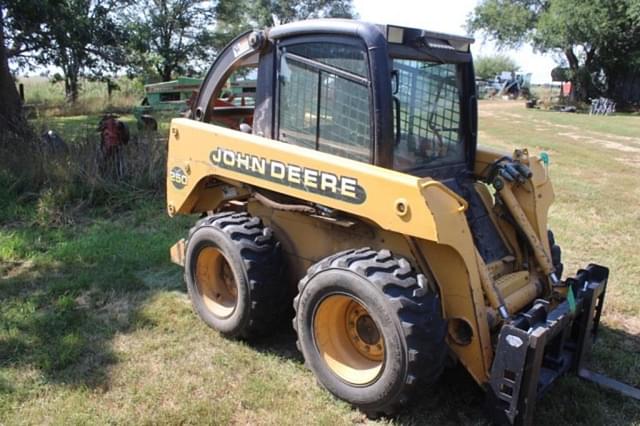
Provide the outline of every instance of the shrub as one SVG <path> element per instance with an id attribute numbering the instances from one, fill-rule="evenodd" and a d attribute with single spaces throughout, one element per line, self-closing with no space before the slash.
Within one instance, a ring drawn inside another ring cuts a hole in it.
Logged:
<path id="1" fill-rule="evenodd" d="M 139 200 L 163 195 L 167 145 L 166 137 L 159 137 L 157 133 L 144 133 L 133 135 L 128 144 L 121 147 L 118 162 L 104 156 L 100 147 L 100 136 L 98 132 L 81 135 L 66 141 L 65 146 L 53 146 L 44 142 L 32 131 L 25 137 L 0 140 L 0 201 L 6 200 L 0 212 L 0 218 L 4 221 L 19 219 L 27 211 L 31 212 L 29 219 L 40 225 L 53 226 L 74 223 L 77 217 L 88 207 L 103 207 L 109 210 L 128 208 Z"/>

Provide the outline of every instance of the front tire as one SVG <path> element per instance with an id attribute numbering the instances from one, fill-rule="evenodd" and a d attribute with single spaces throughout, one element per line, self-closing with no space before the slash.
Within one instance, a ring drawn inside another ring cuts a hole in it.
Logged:
<path id="1" fill-rule="evenodd" d="M 298 344 L 307 364 L 322 385 L 333 394 L 359 408 L 369 416 L 388 415 L 407 402 L 418 378 L 432 383 L 438 378 L 443 366 L 446 352 L 445 336 L 446 324 L 442 317 L 439 297 L 430 291 L 424 276 L 413 271 L 408 261 L 393 255 L 387 250 L 376 251 L 368 248 L 343 252 L 327 258 L 312 266 L 299 285 L 299 294 L 294 301 L 295 311 L 294 326 L 298 335 Z"/>
<path id="2" fill-rule="evenodd" d="M 263 226 L 260 220 L 246 213 L 222 212 L 199 220 L 194 228 L 190 231 L 185 253 L 185 280 L 193 307 L 203 321 L 211 327 L 229 337 L 250 337 L 267 333 L 279 319 L 287 306 L 286 295 L 286 287 L 281 279 L 282 259 L 279 245 L 275 240 L 270 229 Z"/>

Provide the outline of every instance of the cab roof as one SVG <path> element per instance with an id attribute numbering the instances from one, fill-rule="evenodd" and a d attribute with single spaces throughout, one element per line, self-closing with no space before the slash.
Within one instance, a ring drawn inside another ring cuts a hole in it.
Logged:
<path id="1" fill-rule="evenodd" d="M 358 20 L 340 19 L 313 19 L 284 24 L 272 28 L 267 31 L 269 38 L 273 40 L 301 35 L 326 34 L 337 34 L 354 36 L 362 38 L 369 46 L 381 43 L 404 44 L 419 41 L 427 44 L 430 48 L 452 50 L 460 52 L 470 52 L 470 45 L 474 42 L 473 38 L 393 25 L 382 25 Z"/>

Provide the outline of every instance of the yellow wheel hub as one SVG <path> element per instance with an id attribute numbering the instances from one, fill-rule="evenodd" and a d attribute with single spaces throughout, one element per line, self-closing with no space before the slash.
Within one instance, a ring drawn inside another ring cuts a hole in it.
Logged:
<path id="1" fill-rule="evenodd" d="M 316 310 L 313 324 L 315 341 L 320 355 L 332 372 L 345 381 L 357 385 L 365 385 L 375 380 L 382 370 L 384 358 L 384 339 L 375 322 L 366 309 L 352 297 L 344 295 L 333 295 L 324 299 Z"/>
<path id="2" fill-rule="evenodd" d="M 214 247 L 206 247 L 199 252 L 196 263 L 195 278 L 197 287 L 202 297 L 206 307 L 216 316 L 222 318 L 227 318 L 234 312 L 237 302 L 237 286 L 231 269 L 227 260 L 219 249 Z"/>

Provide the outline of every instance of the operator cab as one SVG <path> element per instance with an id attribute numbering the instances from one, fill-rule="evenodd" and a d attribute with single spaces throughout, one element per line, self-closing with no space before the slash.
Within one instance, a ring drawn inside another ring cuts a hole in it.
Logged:
<path id="1" fill-rule="evenodd" d="M 476 108 L 475 85 L 470 46 L 472 39 L 395 26 L 385 26 L 350 20 L 329 19 L 305 21 L 282 25 L 262 32 L 245 33 L 234 40 L 220 54 L 207 75 L 192 111 L 194 119 L 252 132 L 261 136 L 423 177 L 446 180 L 472 170 L 476 145 Z M 227 89 L 240 81 L 247 85 L 247 76 L 256 79 L 255 98 L 249 103 L 231 105 L 222 98 Z"/>

